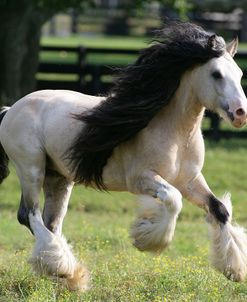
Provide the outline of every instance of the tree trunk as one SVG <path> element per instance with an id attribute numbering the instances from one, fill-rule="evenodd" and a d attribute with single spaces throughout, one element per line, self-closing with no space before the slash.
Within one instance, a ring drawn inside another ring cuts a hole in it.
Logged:
<path id="1" fill-rule="evenodd" d="M 0 42 L 1 46 L 0 51 L 0 102 L 4 104 L 10 104 L 15 100 L 21 95 L 20 90 L 21 66 L 22 58 L 25 52 L 25 46 L 23 42 L 23 36 L 25 32 L 26 19 L 29 11 L 24 11 L 21 15 L 13 12 L 9 13 L 10 12 L 1 11 L 0 16 L 0 25 L 1 29 L 0 36 Z"/>
<path id="2" fill-rule="evenodd" d="M 244 12 L 242 16 L 242 24 L 241 35 L 240 39 L 241 37 L 241 42 L 247 42 L 247 12 Z"/>
<path id="3" fill-rule="evenodd" d="M 30 92 L 35 88 L 35 75 L 38 65 L 39 43 L 41 28 L 42 24 L 47 20 L 48 16 L 45 12 L 39 11 L 31 5 L 20 10 L 14 11 L 0 11 L 0 46 L 0 105 L 11 105 L 21 97 Z"/>
<path id="4" fill-rule="evenodd" d="M 79 13 L 77 9 L 73 8 L 71 11 L 71 15 L 70 13 L 71 19 L 71 33 L 74 34 L 78 33 L 78 21 Z"/>
<path id="5" fill-rule="evenodd" d="M 39 52 L 40 44 L 41 28 L 44 23 L 50 16 L 46 13 L 42 13 L 39 11 L 33 11 L 31 15 L 29 16 L 29 20 L 28 25 L 26 30 L 25 39 L 26 50 L 22 60 L 21 70 L 22 74 L 21 75 L 20 87 L 21 97 L 29 93 L 35 89 L 36 85 L 36 79 L 35 77 L 37 72 L 39 61 Z"/>

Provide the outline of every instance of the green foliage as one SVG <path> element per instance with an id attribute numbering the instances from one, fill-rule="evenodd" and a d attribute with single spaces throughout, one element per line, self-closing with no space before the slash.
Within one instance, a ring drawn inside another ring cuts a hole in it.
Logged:
<path id="1" fill-rule="evenodd" d="M 186 20 L 188 17 L 188 15 L 187 15 L 189 11 L 190 11 L 193 6 L 191 1 L 189 0 L 175 0 L 174 3 L 174 7 L 179 13 L 179 15 L 182 20 Z"/>
<path id="2" fill-rule="evenodd" d="M 17 0 L 19 1 L 13 0 L 0 0 L 0 7 L 7 10 L 20 9 L 24 8 L 28 6 L 32 6 L 38 8 L 42 10 L 59 11 L 69 8 L 74 8 L 83 9 L 89 6 L 95 6 L 96 1 L 92 0 Z M 169 5 L 182 12 L 187 11 L 188 8 L 190 8 L 190 0 L 159 0 L 160 4 Z M 127 0 L 122 3 L 121 7 L 126 9 L 143 8 L 146 3 L 151 3 L 155 0 L 139 0 L 135 1 Z"/>
<path id="3" fill-rule="evenodd" d="M 148 3 L 159 2 L 160 4 L 171 8 L 178 12 L 179 16 L 182 20 L 186 20 L 188 17 L 187 18 L 187 13 L 192 9 L 193 5 L 193 0 L 160 0 L 156 1 L 150 0 L 143 1 L 141 0 L 137 0 L 137 1 L 130 2 L 133 3 L 132 6 L 142 8 Z"/>
<path id="4" fill-rule="evenodd" d="M 171 8 L 176 10 L 178 12 L 179 16 L 182 20 L 186 20 L 188 17 L 188 13 L 193 7 L 193 0 L 161 0 L 160 2 L 165 5 L 166 5 Z"/>
<path id="5" fill-rule="evenodd" d="M 88 6 L 90 5 L 90 6 L 94 4 L 94 0 L 17 0 L 19 1 L 13 0 L 0 0 L 0 8 L 5 11 L 14 11 L 16 12 L 21 11 L 25 11 L 28 7 L 38 9 L 42 11 L 55 13 L 56 12 L 64 10 L 70 8 L 74 8 L 83 9 Z"/>
<path id="6" fill-rule="evenodd" d="M 240 8 L 247 9 L 247 1 L 245 0 L 234 0 L 236 1 L 228 0 L 207 0 L 201 1 L 197 0 L 193 0 L 194 8 L 195 10 L 212 11 L 220 11 L 229 12 L 236 8 Z"/>
<path id="7" fill-rule="evenodd" d="M 54 11 L 59 11 L 64 10 L 68 8 L 75 8 L 82 9 L 82 11 L 85 7 L 94 5 L 94 1 L 92 0 L 33 0 L 36 6 L 42 9 L 48 9 Z"/>

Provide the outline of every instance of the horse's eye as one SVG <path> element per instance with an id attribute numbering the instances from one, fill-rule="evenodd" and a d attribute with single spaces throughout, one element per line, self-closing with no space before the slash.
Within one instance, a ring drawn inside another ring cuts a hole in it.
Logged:
<path id="1" fill-rule="evenodd" d="M 215 71 L 213 72 L 212 73 L 212 77 L 217 80 L 220 79 L 224 78 L 223 77 L 222 75 L 219 71 Z"/>

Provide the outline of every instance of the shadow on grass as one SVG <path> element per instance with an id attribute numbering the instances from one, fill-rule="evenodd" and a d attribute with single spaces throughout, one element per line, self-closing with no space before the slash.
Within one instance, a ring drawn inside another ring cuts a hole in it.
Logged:
<path id="1" fill-rule="evenodd" d="M 13 211 L 17 211 L 18 210 L 18 206 L 16 205 L 14 205 L 10 203 L 0 203 L 0 211 L 3 210 Z"/>

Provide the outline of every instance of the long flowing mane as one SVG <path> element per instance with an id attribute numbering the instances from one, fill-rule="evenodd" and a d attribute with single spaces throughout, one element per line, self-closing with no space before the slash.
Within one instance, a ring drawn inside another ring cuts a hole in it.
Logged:
<path id="1" fill-rule="evenodd" d="M 94 184 L 100 189 L 106 189 L 104 185 L 102 177 L 103 169 L 112 153 L 114 148 L 121 143 L 126 141 L 133 137 L 142 129 L 147 126 L 149 122 L 161 108 L 165 106 L 169 103 L 178 87 L 182 76 L 186 70 L 198 64 L 203 64 L 212 58 L 221 56 L 225 51 L 225 43 L 222 38 L 204 31 L 201 27 L 187 22 L 170 22 L 164 25 L 164 29 L 160 30 L 156 39 L 149 47 L 141 51 L 140 55 L 134 64 L 120 70 L 115 82 L 114 86 L 106 100 L 101 103 L 88 112 L 84 112 L 73 117 L 83 123 L 83 130 L 76 138 L 72 146 L 68 151 L 68 157 L 71 159 L 72 165 L 75 170 L 75 181 L 87 185 Z"/>

